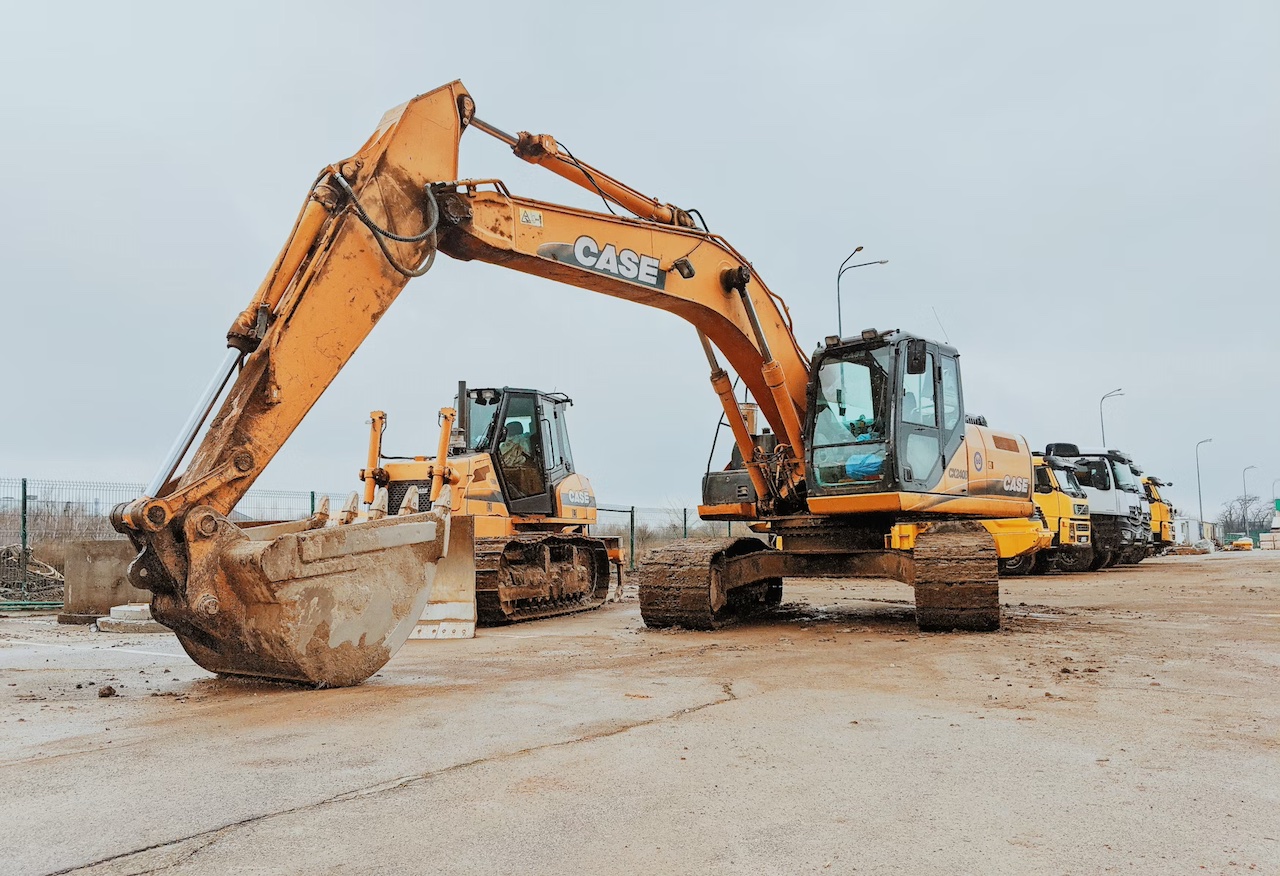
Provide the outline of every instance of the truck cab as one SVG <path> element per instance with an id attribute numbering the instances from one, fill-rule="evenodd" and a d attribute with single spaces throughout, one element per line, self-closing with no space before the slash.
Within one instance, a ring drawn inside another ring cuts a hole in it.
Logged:
<path id="1" fill-rule="evenodd" d="M 1084 448 L 1069 443 L 1053 443 L 1046 446 L 1045 455 L 1058 457 L 1073 465 L 1075 476 L 1088 498 L 1091 532 L 1091 556 L 1088 568 L 1094 570 L 1124 562 L 1138 562 L 1146 555 L 1151 530 L 1143 508 L 1143 489 L 1132 458 L 1121 450 L 1101 448 Z"/>
<path id="2" fill-rule="evenodd" d="M 1046 528 L 1053 533 L 1052 547 L 1037 556 L 1037 561 L 1032 571 L 1042 572 L 1054 567 L 1060 571 L 1080 571 L 1088 568 L 1091 557 L 1091 530 L 1088 497 L 1075 475 L 1075 465 L 1057 456 L 1035 453 L 1033 457 L 1034 471 L 1034 489 L 1033 500 Z"/>

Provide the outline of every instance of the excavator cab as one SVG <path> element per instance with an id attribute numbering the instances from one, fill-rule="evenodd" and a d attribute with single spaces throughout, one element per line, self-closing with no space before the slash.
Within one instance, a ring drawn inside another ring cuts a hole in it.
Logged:
<path id="1" fill-rule="evenodd" d="M 954 457 L 965 439 L 965 425 L 957 350 L 951 347 L 899 332 L 880 332 L 870 329 L 854 340 L 830 338 L 815 356 L 806 435 L 809 439 L 810 495 L 819 496 L 890 491 L 931 492 L 943 481 L 947 462 Z"/>

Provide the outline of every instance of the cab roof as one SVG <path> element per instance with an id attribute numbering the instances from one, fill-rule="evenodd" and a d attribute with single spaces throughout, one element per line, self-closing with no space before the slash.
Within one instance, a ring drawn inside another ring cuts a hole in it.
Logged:
<path id="1" fill-rule="evenodd" d="M 527 388 L 505 386 L 500 388 L 494 387 L 475 387 L 467 386 L 468 395 L 483 393 L 496 393 L 501 395 L 514 392 L 536 394 L 554 403 L 572 404 L 572 399 L 562 392 L 550 392 Z"/>
<path id="2" fill-rule="evenodd" d="M 1104 457 L 1130 466 L 1134 465 L 1134 460 L 1129 454 L 1114 448 L 1086 447 L 1065 443 L 1050 443 L 1046 447 L 1043 455 L 1056 455 L 1064 457 Z"/>
<path id="3" fill-rule="evenodd" d="M 841 348 L 875 348 L 894 345 L 902 341 L 921 340 L 936 346 L 942 354 L 955 358 L 959 357 L 959 351 L 953 346 L 918 335 L 896 329 L 884 331 L 869 328 L 863 330 L 859 335 L 840 337 L 833 335 L 827 337 L 818 352 L 823 352 L 827 350 L 835 351 Z"/>

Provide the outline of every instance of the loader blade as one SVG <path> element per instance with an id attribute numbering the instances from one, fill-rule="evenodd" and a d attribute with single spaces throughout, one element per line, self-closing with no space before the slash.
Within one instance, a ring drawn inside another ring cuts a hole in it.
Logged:
<path id="1" fill-rule="evenodd" d="M 360 523 L 277 534 L 278 527 L 242 529 L 210 508 L 201 507 L 187 516 L 184 527 L 189 560 L 184 592 L 155 592 L 152 603 L 153 617 L 174 630 L 187 653 L 201 666 L 216 673 L 297 682 L 321 687 L 357 685 L 380 669 L 407 639 L 423 611 L 436 570 L 448 547 L 449 525 L 448 508 Z M 145 550 L 135 563 L 146 561 Z"/>
<path id="2" fill-rule="evenodd" d="M 476 626 L 476 601 L 475 518 L 468 516 L 454 516 L 451 521 L 447 556 L 438 564 L 425 607 L 409 637 L 415 639 L 474 638 Z"/>

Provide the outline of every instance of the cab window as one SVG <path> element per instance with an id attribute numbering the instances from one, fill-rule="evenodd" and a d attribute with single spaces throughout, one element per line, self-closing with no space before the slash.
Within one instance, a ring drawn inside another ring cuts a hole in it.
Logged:
<path id="1" fill-rule="evenodd" d="M 889 421 L 888 410 L 892 395 L 889 391 L 892 350 L 888 346 L 872 350 L 860 350 L 850 353 L 848 358 L 826 360 L 819 369 L 812 430 L 812 448 L 817 487 L 882 481 Z"/>
<path id="2" fill-rule="evenodd" d="M 499 433 L 498 455 L 507 484 L 514 498 L 525 498 L 545 491 L 545 475 L 543 465 L 543 452 L 540 427 L 536 415 L 536 402 L 534 396 L 514 393 L 509 395 L 502 427 Z"/>
<path id="3" fill-rule="evenodd" d="M 556 429 L 558 437 L 557 445 L 561 461 L 565 464 L 570 472 L 574 471 L 573 460 L 567 425 L 565 405 L 558 405 L 553 408 Z"/>
<path id="4" fill-rule="evenodd" d="M 956 426 L 960 418 L 960 405 L 958 368 L 956 360 L 944 355 L 941 359 L 941 381 L 943 430 L 948 432 Z"/>
<path id="5" fill-rule="evenodd" d="M 549 419 L 545 416 L 540 420 L 545 466 L 548 470 L 556 468 L 559 464 L 559 459 L 556 434 Z"/>
<path id="6" fill-rule="evenodd" d="M 902 420 L 907 423 L 924 426 L 937 427 L 934 380 L 935 370 L 935 362 L 933 353 L 927 353 L 926 358 L 926 366 L 924 373 L 916 375 L 906 374 L 903 379 Z"/>
<path id="7" fill-rule="evenodd" d="M 1098 490 L 1111 490 L 1110 467 L 1105 459 L 1086 460 L 1082 467 L 1078 468 L 1076 473 L 1079 484 Z"/>

